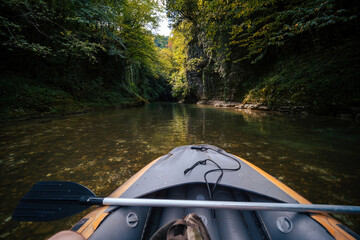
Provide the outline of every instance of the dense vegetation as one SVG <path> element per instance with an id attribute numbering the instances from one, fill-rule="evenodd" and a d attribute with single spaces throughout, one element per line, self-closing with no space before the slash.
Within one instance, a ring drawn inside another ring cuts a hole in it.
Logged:
<path id="1" fill-rule="evenodd" d="M 341 111 L 359 112 L 360 92 L 359 30 L 359 1 L 345 0 L 313 0 L 309 1 L 295 0 L 288 1 L 276 0 L 186 0 L 182 1 L 167 0 L 166 7 L 174 28 L 170 40 L 171 54 L 167 54 L 172 64 L 170 68 L 174 95 L 189 102 L 193 102 L 203 99 L 214 99 L 252 103 L 276 107 L 289 106 L 296 106 L 320 113 L 335 113 Z"/>
<path id="2" fill-rule="evenodd" d="M 109 0 L 105 1 L 83 0 L 46 1 L 42 0 L 2 0 L 0 4 L 0 37 L 1 41 L 0 100 L 1 114 L 7 117 L 43 113 L 64 113 L 81 111 L 96 107 L 137 105 L 152 100 L 168 100 L 170 90 L 175 98 L 187 102 L 213 99 L 265 105 L 273 108 L 294 107 L 322 113 L 359 112 L 360 98 L 360 48 L 359 1 L 345 0 L 313 0 L 309 1 L 295 0 L 285 1 L 277 0 L 164 0 L 167 14 L 173 25 L 173 30 L 170 38 L 151 33 L 159 21 L 158 13 L 160 9 L 157 0 Z"/>
<path id="3" fill-rule="evenodd" d="M 54 113 L 63 113 L 81 111 L 90 108 L 108 106 L 123 106 L 143 103 L 147 101 L 161 98 L 167 85 L 159 59 L 158 50 L 154 43 L 154 37 L 151 30 L 157 26 L 159 9 L 156 0 L 110 0 L 106 1 L 82 0 L 45 1 L 41 0 L 2 0 L 0 4 L 0 37 L 1 41 L 0 52 L 1 57 L 0 98 L 1 113 L 6 116 L 15 116 L 23 114 Z"/>
<path id="4" fill-rule="evenodd" d="M 162 48 L 167 48 L 169 38 L 168 36 L 156 35 L 154 41 L 156 46 L 159 48 L 164 49 Z"/>

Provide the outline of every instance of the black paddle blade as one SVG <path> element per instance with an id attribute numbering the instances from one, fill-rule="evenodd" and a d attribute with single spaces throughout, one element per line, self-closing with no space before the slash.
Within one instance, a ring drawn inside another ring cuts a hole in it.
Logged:
<path id="1" fill-rule="evenodd" d="M 84 205 L 79 203 L 80 198 L 86 196 L 91 197 L 96 196 L 91 190 L 77 183 L 62 181 L 40 181 L 33 185 L 33 186 L 20 201 L 13 214 L 12 219 L 19 221 L 51 221 L 56 220 L 70 216 L 80 212 L 90 207 L 90 205 Z"/>

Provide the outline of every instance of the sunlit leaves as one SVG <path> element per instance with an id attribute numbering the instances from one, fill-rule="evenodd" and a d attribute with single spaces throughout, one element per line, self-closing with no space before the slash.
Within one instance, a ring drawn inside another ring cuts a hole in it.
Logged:
<path id="1" fill-rule="evenodd" d="M 173 30 L 169 40 L 168 48 L 161 49 L 160 53 L 160 57 L 162 66 L 172 88 L 172 96 L 182 99 L 185 97 L 189 90 L 188 81 L 187 83 L 186 74 L 188 63 L 188 58 L 187 54 L 189 41 L 191 40 L 189 34 L 188 36 L 188 31 L 191 26 L 191 23 L 187 21 L 184 21 Z"/>

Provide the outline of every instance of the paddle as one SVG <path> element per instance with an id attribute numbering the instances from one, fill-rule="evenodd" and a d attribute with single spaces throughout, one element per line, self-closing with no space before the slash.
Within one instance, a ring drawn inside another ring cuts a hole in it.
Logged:
<path id="1" fill-rule="evenodd" d="M 23 197 L 13 213 L 13 219 L 19 221 L 49 221 L 56 220 L 70 216 L 80 212 L 86 209 L 92 205 L 107 205 L 130 206 L 174 207 L 193 207 L 219 209 L 250 210 L 290 211 L 301 212 L 325 212 L 348 213 L 360 213 L 360 206 L 323 205 L 307 204 L 268 203 L 252 202 L 211 201 L 187 200 L 151 199 L 109 198 L 102 198 L 98 197 L 89 189 L 77 183 L 61 181 L 44 181 L 36 183 L 24 197 Z"/>

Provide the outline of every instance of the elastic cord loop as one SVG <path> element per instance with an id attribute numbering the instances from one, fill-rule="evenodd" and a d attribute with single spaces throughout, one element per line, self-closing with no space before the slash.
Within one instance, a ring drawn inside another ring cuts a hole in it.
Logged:
<path id="1" fill-rule="evenodd" d="M 206 160 L 203 160 L 196 162 L 192 167 L 188 168 L 184 171 L 184 175 L 185 175 L 190 171 L 194 169 L 197 165 L 201 164 L 202 165 L 206 165 Z"/>

